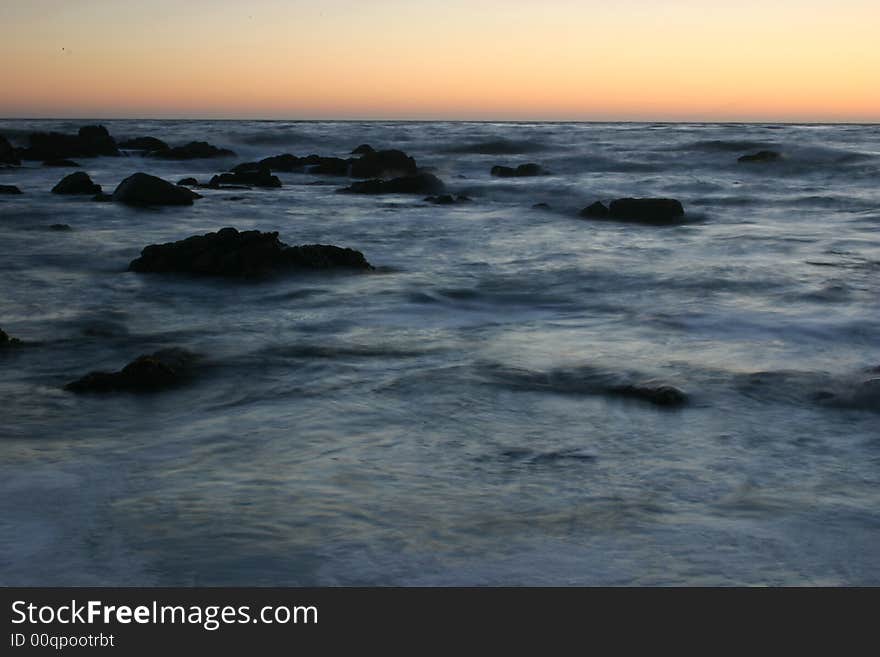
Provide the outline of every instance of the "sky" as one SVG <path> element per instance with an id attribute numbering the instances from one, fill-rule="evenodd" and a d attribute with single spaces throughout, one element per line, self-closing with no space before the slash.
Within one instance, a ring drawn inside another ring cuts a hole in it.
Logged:
<path id="1" fill-rule="evenodd" d="M 797 121 L 880 121 L 880 0 L 610 0 L 151 0 L 0 0 L 0 117 L 142 117 L 342 119 Z"/>

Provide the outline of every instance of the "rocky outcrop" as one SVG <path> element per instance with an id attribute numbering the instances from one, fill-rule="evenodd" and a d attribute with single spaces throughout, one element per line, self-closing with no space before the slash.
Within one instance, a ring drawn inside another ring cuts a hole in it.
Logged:
<path id="1" fill-rule="evenodd" d="M 230 173 L 225 173 L 213 176 L 208 185 L 210 187 L 219 187 L 223 185 L 240 185 L 270 188 L 280 188 L 282 185 L 280 180 L 276 176 L 272 175 L 269 168 L 254 164 L 254 168 L 243 168 L 241 164 L 237 169 Z"/>
<path id="2" fill-rule="evenodd" d="M 92 195 L 101 193 L 103 187 L 94 183 L 86 172 L 79 171 L 64 177 L 51 191 L 56 194 L 73 195 Z"/>
<path id="3" fill-rule="evenodd" d="M 20 161 L 15 149 L 11 145 L 4 137 L 0 136 L 0 164 L 19 165 Z"/>
<path id="4" fill-rule="evenodd" d="M 235 155 L 234 151 L 227 149 L 219 148 L 203 141 L 194 141 L 185 145 L 149 153 L 149 157 L 172 160 L 183 160 L 231 157 Z"/>
<path id="5" fill-rule="evenodd" d="M 366 152 L 358 159 L 351 162 L 351 176 L 357 178 L 377 178 L 410 176 L 416 174 L 418 170 L 415 159 L 400 150 L 388 150 L 374 151 Z"/>
<path id="6" fill-rule="evenodd" d="M 583 209 L 579 213 L 581 217 L 590 218 L 607 218 L 609 214 L 609 209 L 602 203 L 597 201 Z"/>
<path id="7" fill-rule="evenodd" d="M 326 175 L 341 176 L 345 176 L 349 174 L 349 169 L 352 161 L 351 160 L 334 157 L 325 157 L 310 155 L 303 161 L 307 166 L 308 173 Z"/>
<path id="8" fill-rule="evenodd" d="M 294 172 L 303 171 L 305 164 L 304 158 L 300 158 L 289 153 L 265 158 L 258 163 L 261 165 L 267 167 L 272 171 L 287 172 Z"/>
<path id="9" fill-rule="evenodd" d="M 80 128 L 77 135 L 71 135 L 53 132 L 47 133 L 33 133 L 28 136 L 29 146 L 18 153 L 21 159 L 42 161 L 65 159 L 79 157 L 116 156 L 120 155 L 115 141 L 104 126 L 85 126 Z"/>
<path id="10" fill-rule="evenodd" d="M 186 382 L 192 375 L 193 366 L 197 359 L 196 355 L 181 349 L 165 349 L 149 355 L 140 356 L 117 372 L 94 371 L 81 378 L 66 385 L 65 390 L 78 393 L 135 392 L 146 392 L 157 391 L 174 387 Z"/>
<path id="11" fill-rule="evenodd" d="M 763 150 L 756 153 L 742 156 L 738 158 L 738 162 L 743 163 L 762 163 L 771 162 L 779 160 L 782 156 L 779 152 L 766 150 Z"/>
<path id="12" fill-rule="evenodd" d="M 188 238 L 180 241 L 144 247 L 140 257 L 131 262 L 129 269 L 136 272 L 168 273 L 172 272 L 225 277 L 256 277 L 291 270 L 324 270 L 339 269 L 368 270 L 372 268 L 361 252 L 331 245 L 318 245 L 288 246 L 279 240 L 277 232 L 244 231 L 240 232 L 234 228 L 225 228 L 217 232 Z"/>
<path id="13" fill-rule="evenodd" d="M 155 176 L 143 173 L 136 173 L 123 180 L 117 187 L 113 194 L 114 201 L 133 206 L 145 206 L 168 205 L 172 206 L 187 205 L 192 205 L 194 199 L 200 198 L 199 195 L 184 187 L 176 185 Z"/>
<path id="14" fill-rule="evenodd" d="M 415 175 L 397 178 L 390 180 L 375 179 L 354 183 L 350 186 L 336 191 L 341 193 L 364 194 L 412 194 L 433 195 L 442 194 L 445 190 L 445 184 L 438 178 L 432 174 L 426 173 L 419 173 Z"/>
<path id="15" fill-rule="evenodd" d="M 608 209 L 608 218 L 616 220 L 655 225 L 666 225 L 680 223 L 684 216 L 684 210 L 682 205 L 678 200 L 663 198 L 625 198 L 612 201 Z"/>
<path id="16" fill-rule="evenodd" d="M 533 163 L 521 164 L 515 168 L 497 165 L 493 167 L 490 172 L 492 176 L 501 177 L 529 177 L 549 175 L 540 165 Z"/>
<path id="17" fill-rule="evenodd" d="M 9 185 L 0 185 L 0 194 L 17 195 L 22 194 L 21 190 L 17 186 Z"/>
<path id="18" fill-rule="evenodd" d="M 368 144 L 362 144 L 357 147 L 351 151 L 351 154 L 356 155 L 363 155 L 375 152 L 373 148 Z"/>
<path id="19" fill-rule="evenodd" d="M 134 150 L 146 152 L 151 152 L 166 151 L 170 150 L 170 146 L 162 140 L 151 136 L 130 139 L 119 143 L 119 148 L 130 150 Z"/>
<path id="20" fill-rule="evenodd" d="M 22 344 L 20 340 L 10 337 L 7 333 L 0 329 L 0 350 L 13 347 L 19 346 Z"/>

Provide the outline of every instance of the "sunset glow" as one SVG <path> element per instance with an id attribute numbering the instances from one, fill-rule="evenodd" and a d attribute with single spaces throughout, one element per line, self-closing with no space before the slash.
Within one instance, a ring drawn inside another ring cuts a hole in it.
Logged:
<path id="1" fill-rule="evenodd" d="M 875 121 L 880 119 L 880 48 L 877 44 L 880 4 L 875 0 L 775 0 L 728 2 L 625 0 L 614 3 L 574 0 L 449 2 L 386 0 L 377 2 L 272 0 L 232 1 L 33 0 L 3 3 L 0 13 L 5 35 L 0 45 L 0 116 L 105 116 L 309 118 L 668 120 Z"/>

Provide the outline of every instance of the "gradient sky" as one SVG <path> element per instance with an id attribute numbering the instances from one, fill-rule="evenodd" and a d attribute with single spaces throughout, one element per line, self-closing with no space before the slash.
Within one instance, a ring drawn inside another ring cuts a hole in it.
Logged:
<path id="1" fill-rule="evenodd" d="M 424 118 L 478 119 L 880 121 L 880 0 L 744 0 L 724 2 L 705 0 L 227 0 L 0 0 L 0 117 L 35 117 Z"/>

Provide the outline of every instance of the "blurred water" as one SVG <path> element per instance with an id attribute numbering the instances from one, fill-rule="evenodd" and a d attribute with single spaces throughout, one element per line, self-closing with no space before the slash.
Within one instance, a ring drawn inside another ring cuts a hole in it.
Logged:
<path id="1" fill-rule="evenodd" d="M 135 156 L 80 161 L 106 192 L 139 169 L 173 180 L 192 175 L 202 180 L 240 161 L 284 153 L 344 156 L 358 144 L 402 148 L 474 202 L 452 206 L 430 206 L 417 197 L 362 197 L 333 194 L 347 179 L 281 173 L 281 190 L 207 191 L 192 208 L 139 210 L 48 193 L 67 171 L 33 165 L 0 173 L 0 184 L 17 184 L 25 194 L 0 197 L 0 327 L 34 346 L 0 354 L 0 583 L 7 585 L 880 584 L 880 373 L 880 231 L 880 131 L 877 126 L 771 125 L 104 121 L 117 139 L 153 135 L 177 145 L 196 138 L 238 151 L 229 161 L 164 162 Z M 285 243 L 330 243 L 360 249 L 379 270 L 369 275 L 294 276 L 247 283 L 129 274 L 125 268 L 144 246 L 231 226 L 279 231 Z M 92 369 L 118 369 L 138 355 L 174 345 L 203 354 L 206 365 L 193 386 L 154 395 L 73 396 L 60 387 Z M 668 195 L 682 200 L 693 222 L 662 229 L 579 219 L 576 212 L 596 199 Z M 664 380 L 687 391 L 691 403 L 675 412 L 598 393 L 607 378 Z M 0 133 L 19 143 L 31 129 L 75 131 L 84 121 L 0 121 Z M 553 175 L 523 179 L 491 178 L 490 166 L 539 162 Z M 737 156 L 764 148 L 782 151 L 782 162 L 752 166 L 736 163 Z M 69 232 L 50 232 L 56 222 L 70 224 Z"/>

